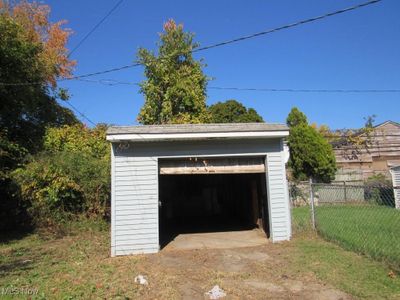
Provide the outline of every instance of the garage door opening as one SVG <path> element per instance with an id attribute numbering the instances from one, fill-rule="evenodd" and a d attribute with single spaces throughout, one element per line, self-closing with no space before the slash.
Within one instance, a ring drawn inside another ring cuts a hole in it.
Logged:
<path id="1" fill-rule="evenodd" d="M 219 233 L 223 236 L 227 233 L 251 231 L 259 227 L 258 236 L 262 229 L 269 237 L 268 220 L 268 215 L 265 172 L 261 173 L 240 174 L 195 174 L 159 175 L 160 222 L 159 222 L 160 244 L 162 249 L 180 235 L 202 233 Z M 246 235 L 236 235 L 235 238 L 246 239 Z M 261 237 L 266 240 L 265 234 Z"/>

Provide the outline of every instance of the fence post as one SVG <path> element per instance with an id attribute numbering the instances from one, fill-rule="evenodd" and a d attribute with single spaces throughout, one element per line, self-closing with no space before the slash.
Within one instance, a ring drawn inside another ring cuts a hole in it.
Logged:
<path id="1" fill-rule="evenodd" d="M 347 194 L 346 181 L 343 181 L 344 191 L 344 201 L 347 202 Z"/>
<path id="2" fill-rule="evenodd" d="M 312 179 L 311 176 L 309 180 L 310 192 L 310 196 L 311 214 L 312 227 L 315 231 L 316 228 L 315 223 L 315 215 L 314 198 L 313 187 L 312 183 Z"/>

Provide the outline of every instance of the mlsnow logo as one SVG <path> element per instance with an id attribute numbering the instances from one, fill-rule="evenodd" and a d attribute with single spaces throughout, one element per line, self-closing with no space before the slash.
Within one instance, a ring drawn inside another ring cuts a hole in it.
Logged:
<path id="1" fill-rule="evenodd" d="M 0 295 L 36 295 L 38 294 L 38 290 L 37 288 L 27 287 L 2 287 L 0 290 Z"/>

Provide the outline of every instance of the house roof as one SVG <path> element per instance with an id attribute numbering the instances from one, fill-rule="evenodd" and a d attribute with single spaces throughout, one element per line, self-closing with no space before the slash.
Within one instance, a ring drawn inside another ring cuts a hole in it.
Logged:
<path id="1" fill-rule="evenodd" d="M 351 133 L 347 135 L 349 136 L 363 136 L 366 134 L 364 130 L 366 128 L 362 128 L 358 129 L 348 129 L 350 132 Z M 388 121 L 383 122 L 372 127 L 374 130 L 377 129 L 378 129 L 388 124 L 391 124 L 400 128 L 400 123 L 395 122 L 390 120 L 386 120 Z M 345 138 L 341 140 L 330 143 L 335 147 L 342 146 L 343 144 L 347 144 L 347 139 Z M 341 130 L 337 130 L 334 132 L 341 133 Z"/>
<path id="2" fill-rule="evenodd" d="M 388 167 L 392 169 L 395 168 L 399 168 L 400 166 L 400 160 L 388 160 L 387 163 Z"/>
<path id="3" fill-rule="evenodd" d="M 177 139 L 198 139 L 221 138 L 244 138 L 267 137 L 283 137 L 289 135 L 289 128 L 283 124 L 261 123 L 231 123 L 227 124 L 183 124 L 153 125 L 131 126 L 111 126 L 107 131 L 107 140 L 113 141 L 130 140 L 154 140 Z"/>
<path id="4" fill-rule="evenodd" d="M 390 120 L 388 120 L 384 122 L 376 125 L 373 127 L 376 128 L 383 126 L 387 124 L 391 124 L 396 126 L 399 127 L 400 127 L 400 123 L 395 122 Z"/>
<path id="5" fill-rule="evenodd" d="M 107 131 L 107 135 L 118 134 L 141 133 L 191 133 L 195 132 L 199 133 L 210 132 L 236 132 L 259 131 L 273 131 L 290 130 L 287 126 L 283 124 L 263 123 L 226 123 L 222 124 L 177 124 L 155 125 L 126 126 L 111 126 Z"/>

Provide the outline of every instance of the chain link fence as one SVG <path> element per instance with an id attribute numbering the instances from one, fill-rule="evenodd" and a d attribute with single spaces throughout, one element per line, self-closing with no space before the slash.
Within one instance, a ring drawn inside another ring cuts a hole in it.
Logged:
<path id="1" fill-rule="evenodd" d="M 395 188 L 384 185 L 369 185 L 359 182 L 325 184 L 303 183 L 289 184 L 289 187 L 292 207 L 293 227 L 294 234 L 298 233 L 315 231 L 322 237 L 339 245 L 348 250 L 363 254 L 380 261 L 384 261 L 393 269 L 400 272 L 400 210 L 395 201 Z"/>

